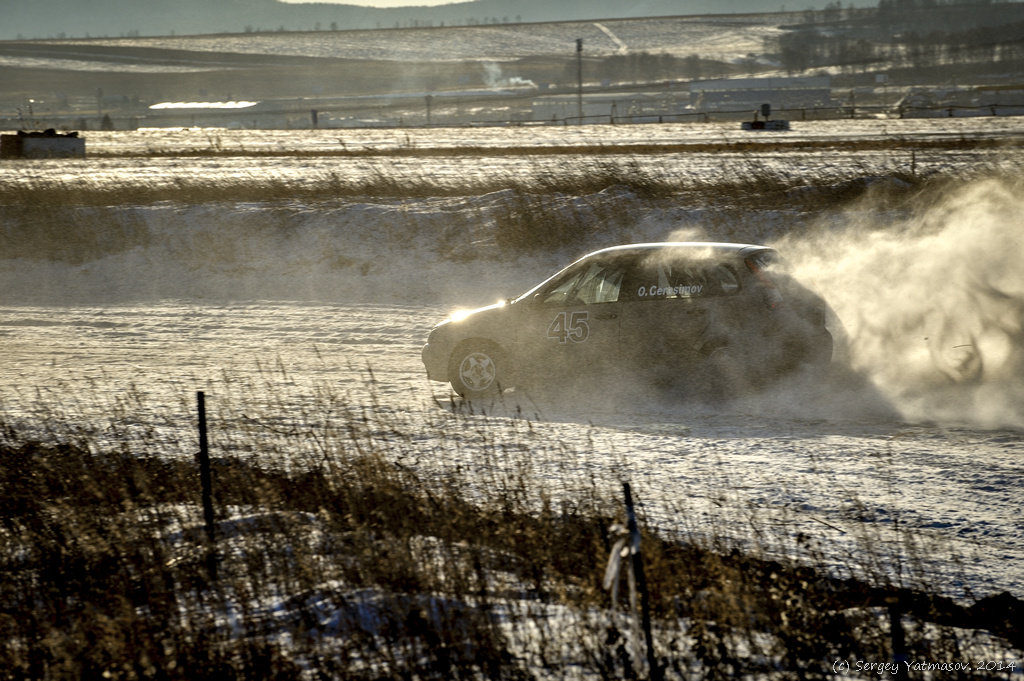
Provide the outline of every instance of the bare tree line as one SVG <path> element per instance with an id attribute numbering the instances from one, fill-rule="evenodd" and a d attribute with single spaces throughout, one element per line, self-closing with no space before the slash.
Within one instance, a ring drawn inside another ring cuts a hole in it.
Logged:
<path id="1" fill-rule="evenodd" d="M 850 72 L 871 70 L 883 63 L 890 67 L 926 68 L 951 64 L 1018 62 L 1024 59 L 1024 3 L 981 1 L 962 3 L 944 3 L 939 0 L 880 0 L 878 8 L 863 10 L 843 10 L 835 3 L 824 10 L 804 12 L 804 21 L 774 40 L 768 51 L 777 53 L 782 67 L 791 74 L 826 66 L 839 66 Z"/>

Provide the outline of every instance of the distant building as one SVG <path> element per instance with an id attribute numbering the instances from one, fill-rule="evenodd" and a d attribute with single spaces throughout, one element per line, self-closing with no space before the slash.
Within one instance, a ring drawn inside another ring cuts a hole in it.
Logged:
<path id="1" fill-rule="evenodd" d="M 0 135 L 0 158 L 60 158 L 85 157 L 85 142 L 84 138 L 79 137 L 77 132 L 73 132 L 64 134 L 58 133 L 53 129 L 40 132 L 32 132 L 20 131 L 16 134 L 8 134 Z"/>
<path id="2" fill-rule="evenodd" d="M 243 127 L 241 121 L 252 121 L 254 114 L 265 113 L 260 110 L 260 102 L 252 101 L 192 101 L 188 102 L 162 102 L 149 106 L 146 118 L 147 125 L 158 127 Z"/>
<path id="3" fill-rule="evenodd" d="M 758 78 L 718 79 L 692 82 L 690 86 L 692 105 L 698 111 L 718 112 L 733 111 L 752 111 L 760 108 L 761 104 L 768 103 L 776 110 L 789 109 L 822 108 L 836 106 L 831 96 L 830 77 Z"/>
<path id="4" fill-rule="evenodd" d="M 688 96 L 686 92 L 673 91 L 660 93 L 636 93 L 630 92 L 587 94 L 582 98 L 582 116 L 589 122 L 601 118 L 610 121 L 621 119 L 657 118 L 659 116 L 678 114 L 687 108 Z M 540 97 L 532 100 L 532 120 L 540 122 L 551 122 L 578 119 L 580 114 L 580 98 L 576 95 L 553 95 Z"/>

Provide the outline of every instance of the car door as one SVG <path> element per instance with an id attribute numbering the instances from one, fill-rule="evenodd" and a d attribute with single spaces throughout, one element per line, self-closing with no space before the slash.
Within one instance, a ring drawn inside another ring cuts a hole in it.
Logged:
<path id="1" fill-rule="evenodd" d="M 723 298 L 723 279 L 727 286 L 732 275 L 727 271 L 719 272 L 720 264 L 702 260 L 692 261 L 662 260 L 638 264 L 627 278 L 622 294 L 623 306 L 620 315 L 620 342 L 624 348 L 632 348 L 631 356 L 637 370 L 651 379 L 673 379 L 699 365 L 703 360 L 715 326 L 716 306 Z"/>
<path id="2" fill-rule="evenodd" d="M 535 381 L 545 383 L 574 381 L 579 376 L 605 372 L 619 358 L 619 324 L 621 309 L 619 298 L 625 268 L 616 262 L 584 262 L 535 294 L 526 304 L 518 324 L 517 347 L 521 350 L 517 365 L 528 370 Z"/>

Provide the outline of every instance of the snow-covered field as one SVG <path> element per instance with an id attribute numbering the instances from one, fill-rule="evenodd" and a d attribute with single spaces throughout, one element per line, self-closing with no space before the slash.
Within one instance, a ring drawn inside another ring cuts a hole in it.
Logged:
<path id="1" fill-rule="evenodd" d="M 598 202 L 620 203 L 636 214 L 629 240 L 665 239 L 678 234 L 769 240 L 789 254 L 800 275 L 832 303 L 851 344 L 826 385 L 788 385 L 770 393 L 715 407 L 625 390 L 613 399 L 584 395 L 554 402 L 515 394 L 484 415 L 464 413 L 445 387 L 425 379 L 418 353 L 428 329 L 452 310 L 519 293 L 580 252 L 544 253 L 509 259 L 445 259 L 440 246 L 448 225 L 482 223 L 460 252 L 484 246 L 495 196 L 341 200 L 309 206 L 289 201 L 76 208 L 79 225 L 111 225 L 104 252 L 53 244 L 61 258 L 0 258 L 0 416 L 29 428 L 80 426 L 96 442 L 161 443 L 169 457 L 194 453 L 194 394 L 205 390 L 226 448 L 230 429 L 261 422 L 288 429 L 321 419 L 378 417 L 407 465 L 473 471 L 474 455 L 485 443 L 521 447 L 528 419 L 536 472 L 555 490 L 573 493 L 562 478 L 630 479 L 651 524 L 729 532 L 741 542 L 753 516 L 783 536 L 810 535 L 834 563 L 856 569 L 857 553 L 869 539 L 899 567 L 912 547 L 932 587 L 959 598 L 1005 591 L 1024 596 L 1024 525 L 1020 489 L 1024 465 L 1024 283 L 1019 146 L 1010 149 L 915 156 L 916 172 L 1006 168 L 1004 181 L 965 184 L 964 192 L 923 215 L 908 216 L 866 206 L 808 230 L 808 216 L 756 213 L 744 228 L 719 224 L 720 207 L 651 203 L 614 188 L 597 197 L 560 197 L 567 205 L 584 212 Z M 184 177 L 299 177 L 330 173 L 394 173 L 395 177 L 540 174 L 560 158 L 489 156 L 342 159 L 315 155 L 166 158 L 127 156 L 168 142 L 151 132 L 90 134 L 90 149 L 112 154 L 72 162 L 0 163 L 0 182 L 168 183 Z M 346 132 L 347 147 L 510 146 L 545 144 L 637 143 L 738 136 L 731 127 L 637 126 L 616 129 L 377 131 Z M 1020 135 L 1022 119 L 864 122 L 799 126 L 793 137 Z M 911 163 L 898 152 L 768 154 L 759 162 L 783 165 L 792 176 L 882 177 Z M 177 145 L 311 150 L 340 143 L 322 133 L 178 132 Z M 633 159 L 671 173 L 730 172 L 722 156 L 691 154 Z M 594 224 L 594 247 L 607 245 L 600 224 Z M 795 234 L 786 227 L 798 217 L 805 230 Z"/>
<path id="2" fill-rule="evenodd" d="M 305 162 L 315 162 L 317 152 L 474 149 L 486 157 L 490 150 L 585 146 L 591 154 L 597 146 L 666 144 L 693 145 L 721 144 L 746 145 L 836 141 L 857 142 L 969 140 L 1017 140 L 1024 131 L 1023 117 L 984 117 L 962 118 L 851 119 L 794 122 L 790 131 L 752 134 L 732 123 L 633 125 L 589 125 L 410 128 L 373 128 L 334 130 L 250 130 L 146 128 L 130 133 L 87 131 L 87 153 L 94 158 L 83 164 L 65 161 L 41 162 L 29 168 L 4 164 L 0 169 L 6 178 L 37 179 L 58 171 L 72 178 L 80 168 L 91 172 L 108 164 L 107 156 L 216 152 L 313 154 Z M 856 168 L 877 169 L 887 156 L 873 152 L 851 157 L 807 153 L 801 150 L 786 169 L 790 171 L 829 163 L 842 167 L 846 175 Z M 975 153 L 965 158 L 959 152 L 942 151 L 931 157 L 918 152 L 921 172 L 938 168 L 969 168 L 985 158 L 1015 158 L 1018 152 L 1011 147 Z M 188 172 L 180 167 L 181 159 L 150 159 L 134 158 L 128 167 L 123 159 L 117 159 L 116 168 L 136 174 L 145 164 L 166 161 L 172 174 Z M 473 161 L 478 173 L 493 173 L 494 157 Z M 707 163 L 684 172 L 702 173 L 717 163 Z M 909 164 L 906 153 L 895 150 L 889 156 Z M 287 173 L 290 164 L 274 160 L 272 167 Z M 658 155 L 651 162 L 664 162 Z M 202 157 L 188 163 L 204 162 Z M 342 163 L 337 157 L 329 162 Z"/>
<path id="3" fill-rule="evenodd" d="M 569 23 L 513 24 L 487 26 L 435 28 L 430 30 L 400 29 L 381 31 L 332 31 L 300 33 L 257 33 L 145 38 L 92 39 L 91 43 L 169 49 L 250 54 L 413 61 L 464 60 L 503 61 L 541 55 L 572 54 L 577 38 L 583 39 L 588 56 L 643 51 L 687 56 L 699 51 L 701 57 L 733 61 L 764 50 L 766 39 L 776 37 L 782 30 L 778 25 L 791 19 L 787 15 L 766 15 L 652 18 Z"/>

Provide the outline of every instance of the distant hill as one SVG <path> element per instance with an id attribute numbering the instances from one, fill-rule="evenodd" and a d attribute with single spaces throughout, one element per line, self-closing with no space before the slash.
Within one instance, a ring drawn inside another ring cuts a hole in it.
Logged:
<path id="1" fill-rule="evenodd" d="M 154 36 L 292 30 L 330 30 L 557 21 L 775 11 L 785 6 L 761 0 L 642 0 L 624 3 L 619 0 L 476 0 L 435 7 L 380 9 L 327 3 L 289 4 L 273 0 L 7 0 L 0 21 L 0 40 L 76 37 Z M 824 6 L 828 0 L 819 0 L 809 3 L 804 0 L 790 10 Z M 873 6 L 878 3 L 869 0 L 860 0 L 843 5 Z"/>

